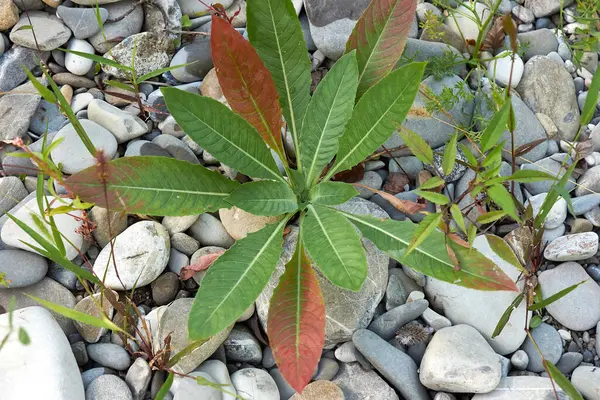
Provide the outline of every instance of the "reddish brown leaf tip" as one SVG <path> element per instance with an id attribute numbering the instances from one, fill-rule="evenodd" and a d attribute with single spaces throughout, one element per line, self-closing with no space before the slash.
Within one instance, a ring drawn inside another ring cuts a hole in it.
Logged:
<path id="1" fill-rule="evenodd" d="M 279 96 L 274 82 L 269 71 L 264 65 L 258 54 L 251 44 L 238 33 L 229 22 L 213 14 L 211 32 L 211 46 L 213 62 L 222 91 L 232 109 L 250 123 L 258 131 L 265 142 L 273 149 L 278 152 L 282 152 L 281 128 L 283 123 L 281 107 L 279 103 Z"/>
<path id="2" fill-rule="evenodd" d="M 180 280 L 186 280 L 191 278 L 197 273 L 208 269 L 214 262 L 218 257 L 225 252 L 221 250 L 214 253 L 204 255 L 200 257 L 193 263 L 189 265 L 183 267 L 180 272 Z"/>

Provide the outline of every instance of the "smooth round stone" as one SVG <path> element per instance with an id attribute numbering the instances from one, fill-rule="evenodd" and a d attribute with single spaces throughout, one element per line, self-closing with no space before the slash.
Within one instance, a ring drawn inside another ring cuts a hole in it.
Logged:
<path id="1" fill-rule="evenodd" d="M 571 377 L 571 382 L 576 389 L 582 394 L 585 399 L 597 399 L 600 392 L 600 368 L 586 365 L 587 366 L 580 366 L 575 369 Z"/>
<path id="2" fill-rule="evenodd" d="M 89 72 L 93 65 L 93 60 L 71 53 L 67 52 L 65 56 L 65 66 L 68 71 L 76 75 L 85 75 Z M 94 55 L 95 53 L 93 46 L 84 40 L 73 38 L 68 41 L 67 48 L 69 50 Z"/>
<path id="3" fill-rule="evenodd" d="M 225 248 L 233 246 L 234 240 L 227 232 L 220 221 L 210 214 L 205 213 L 199 216 L 197 220 L 190 226 L 189 231 L 190 235 L 200 242 L 201 246 L 217 246 Z"/>
<path id="4" fill-rule="evenodd" d="M 440 391 L 455 392 L 486 393 L 492 390 L 499 384 L 501 377 L 501 367 L 498 356 L 480 333 L 469 325 L 460 324 L 455 326 L 442 329 L 435 334 L 428 345 L 421 363 L 419 377 L 421 382 L 430 389 Z"/>
<path id="5" fill-rule="evenodd" d="M 531 330 L 531 334 L 533 337 L 545 359 L 554 364 L 558 362 L 562 354 L 562 340 L 556 329 L 545 323 L 543 323 L 539 326 Z M 530 359 L 526 370 L 539 373 L 545 370 L 542 360 L 535 346 L 528 336 L 520 349 L 524 350 Z"/>
<path id="6" fill-rule="evenodd" d="M 239 325 L 234 327 L 223 344 L 226 356 L 228 361 L 237 362 L 245 362 L 253 364 L 257 364 L 261 362 L 262 358 L 262 352 L 260 344 L 249 329 L 241 325 Z"/>
<path id="7" fill-rule="evenodd" d="M 599 240 L 597 234 L 593 232 L 584 232 L 560 237 L 551 242 L 546 248 L 544 252 L 544 256 L 547 260 L 554 261 L 571 261 L 584 260 L 595 255 L 598 249 Z"/>
<path id="8" fill-rule="evenodd" d="M 0 315 L 0 337 L 3 338 L 10 334 L 12 335 L 1 350 L 0 375 L 0 386 L 3 390 L 0 396 L 4 400 L 22 400 L 37 399 L 84 400 L 84 388 L 77 364 L 67 338 L 56 321 L 48 311 L 38 306 L 33 306 Z M 31 342 L 27 345 L 23 345 L 16 337 L 16 332 L 21 328 L 27 333 Z M 9 331 L 9 318 L 11 318 L 14 331 Z"/>
<path id="9" fill-rule="evenodd" d="M 123 143 L 140 136 L 148 132 L 148 126 L 139 118 L 132 115 L 113 106 L 102 100 L 94 99 L 88 105 L 88 118 L 102 126 L 112 133 L 116 137 L 118 144 Z"/>
<path id="10" fill-rule="evenodd" d="M 514 60 L 514 67 L 511 56 L 512 52 L 508 51 L 504 51 L 497 55 L 495 59 L 488 64 L 487 75 L 490 79 L 494 79 L 496 83 L 503 87 L 508 86 L 510 80 L 511 87 L 515 87 L 519 84 L 524 71 L 524 64 L 519 55 L 515 55 Z M 512 79 L 510 79 L 511 75 L 511 67 L 512 69 Z"/>
<path id="11" fill-rule="evenodd" d="M 86 390 L 85 400 L 133 400 L 133 397 L 127 383 L 115 375 L 101 375 L 89 384 Z"/>
<path id="12" fill-rule="evenodd" d="M 0 250 L 0 272 L 5 274 L 4 278 L 8 283 L 8 288 L 14 288 L 25 287 L 36 283 L 42 280 L 48 271 L 48 262 L 44 257 L 24 250 Z M 4 287 L 0 286 L 1 291 Z"/>
<path id="13" fill-rule="evenodd" d="M 140 357 L 134 361 L 134 362 L 127 372 L 125 380 L 131 391 L 135 400 L 143 400 L 144 398 L 150 383 L 152 375 L 152 371 L 147 361 Z"/>
<path id="14" fill-rule="evenodd" d="M 171 72 L 174 78 L 181 82 L 187 83 L 201 80 L 213 68 L 213 64 L 210 47 L 210 40 L 200 37 L 195 39 L 192 43 L 181 48 L 175 55 L 170 62 L 170 66 L 189 64 L 184 67 L 174 69 Z"/>
<path id="15" fill-rule="evenodd" d="M 313 376 L 314 380 L 332 380 L 337 374 L 340 368 L 338 363 L 334 360 L 326 357 L 322 357 L 318 365 L 318 370 L 314 377 Z"/>
<path id="16" fill-rule="evenodd" d="M 567 328 L 577 331 L 584 331 L 593 328 L 600 320 L 600 287 L 586 272 L 577 262 L 566 262 L 554 268 L 542 272 L 539 276 L 539 283 L 541 287 L 543 299 L 546 299 L 562 290 L 579 283 L 585 281 L 570 293 L 558 300 L 547 306 L 546 309 L 550 315 Z"/>
<path id="17" fill-rule="evenodd" d="M 136 140 L 130 142 L 127 146 L 124 156 L 126 157 L 133 156 L 153 156 L 172 157 L 170 153 L 159 146 L 149 141 L 145 140 Z"/>
<path id="18" fill-rule="evenodd" d="M 510 360 L 513 367 L 518 370 L 525 370 L 527 367 L 529 362 L 529 358 L 526 352 L 522 350 L 518 350 L 512 355 Z"/>
<path id="19" fill-rule="evenodd" d="M 222 400 L 223 398 L 222 392 L 216 388 L 211 386 L 198 384 L 194 379 L 176 377 L 170 392 L 174 395 L 173 400 Z M 192 377 L 199 377 L 216 384 L 216 379 L 206 372 L 195 371 L 188 374 Z"/>
<path id="20" fill-rule="evenodd" d="M 180 160 L 187 161 L 193 164 L 200 164 L 199 160 L 189 147 L 179 139 L 173 136 L 166 134 L 161 134 L 152 140 L 152 143 L 158 146 L 167 152 L 173 157 Z"/>
<path id="21" fill-rule="evenodd" d="M 118 290 L 130 289 L 147 285 L 156 279 L 166 267 L 169 260 L 170 250 L 169 236 L 164 226 L 152 221 L 141 221 L 132 225 L 116 237 L 113 243 L 113 249 L 109 246 L 104 247 L 94 263 L 94 272 L 99 276 L 106 276 L 104 282 L 107 287 Z M 111 259 L 114 253 L 114 261 L 119 269 L 119 277 L 115 271 Z"/>
<path id="22" fill-rule="evenodd" d="M 116 22 L 106 22 L 103 26 L 103 32 L 99 31 L 90 37 L 89 41 L 99 53 L 105 53 L 111 48 L 115 46 L 124 38 L 128 37 L 141 31 L 144 20 L 144 14 L 142 4 L 135 6 L 136 0 L 122 0 L 112 4 L 107 4 L 102 7 L 108 11 L 108 20 Z M 130 65 L 130 62 L 125 64 Z"/>
<path id="23" fill-rule="evenodd" d="M 199 215 L 191 215 L 189 216 L 167 216 L 162 219 L 162 224 L 169 233 L 171 235 L 177 233 L 186 231 L 189 227 L 193 225 L 196 220 L 198 219 Z"/>
<path id="24" fill-rule="evenodd" d="M 583 354 L 576 352 L 568 352 L 563 354 L 560 359 L 556 366 L 563 374 L 567 375 L 572 373 L 574 369 L 578 367 L 582 363 L 583 359 Z"/>
<path id="25" fill-rule="evenodd" d="M 466 40 L 477 40 L 479 33 L 479 27 L 474 20 L 477 16 L 480 20 L 484 21 L 490 16 L 490 9 L 485 4 L 479 3 L 475 3 L 475 13 L 469 8 L 462 5 L 457 8 L 453 18 L 447 18 L 446 23 L 454 33 L 458 34 Z"/>
<path id="26" fill-rule="evenodd" d="M 320 400 L 324 399 L 331 400 L 344 400 L 345 396 L 343 392 L 338 386 L 331 382 L 324 380 L 317 380 L 307 385 L 302 392 L 302 394 L 296 393 L 289 400 Z"/>
<path id="27" fill-rule="evenodd" d="M 84 387 L 86 390 L 90 383 L 100 376 L 105 375 L 103 374 L 108 374 L 112 371 L 110 369 L 102 367 L 95 367 L 97 368 L 92 368 L 81 373 L 81 377 L 83 382 Z"/>
<path id="28" fill-rule="evenodd" d="M 74 96 L 71 103 L 71 107 L 74 113 L 76 113 L 82 110 L 86 109 L 89 104 L 94 98 L 92 94 L 90 93 L 79 93 Z"/>
<path id="29" fill-rule="evenodd" d="M 79 209 L 66 214 L 54 215 L 54 221 L 58 230 L 64 237 L 64 241 L 66 253 L 66 258 L 70 260 L 74 259 L 78 254 L 83 245 L 83 236 L 78 232 L 83 223 L 83 212 Z M 51 233 L 51 227 L 46 221 L 44 224 L 46 229 L 42 231 L 37 225 L 33 216 L 35 214 L 40 220 L 42 216 L 36 198 L 32 198 L 17 211 L 13 215 L 27 225 L 36 232 L 52 243 L 55 243 Z M 14 221 L 9 220 L 2 227 L 0 234 L 1 240 L 7 245 L 40 254 L 22 242 L 36 243 L 34 239 L 17 225 Z M 50 204 L 50 210 L 66 204 L 71 204 L 73 200 L 64 198 L 59 200 L 52 196 L 45 196 L 45 204 Z"/>
<path id="30" fill-rule="evenodd" d="M 230 378 L 229 372 L 226 365 L 222 361 L 216 360 L 207 360 L 200 365 L 196 370 L 197 371 L 205 373 L 211 376 L 218 384 L 222 385 L 223 389 L 233 394 L 237 394 L 236 390 L 233 385 Z M 222 400 L 237 400 L 234 396 L 230 394 L 222 393 Z"/>
<path id="31" fill-rule="evenodd" d="M 29 194 L 22 181 L 17 176 L 8 176 L 0 178 L 0 216 L 4 215 L 5 212 L 10 210 L 18 204 Z"/>
<path id="32" fill-rule="evenodd" d="M 273 378 L 265 370 L 254 368 L 245 368 L 234 372 L 231 376 L 231 381 L 236 390 L 238 395 L 241 396 L 247 400 L 280 400 L 279 390 Z"/>
<path id="33" fill-rule="evenodd" d="M 98 293 L 84 298 L 78 302 L 74 308 L 76 311 L 88 314 L 95 318 L 101 318 L 103 314 L 111 318 L 113 317 L 114 308 L 107 298 Z M 84 340 L 89 343 L 95 343 L 99 341 L 102 335 L 106 333 L 107 329 L 90 325 L 75 321 L 75 327 Z M 118 296 L 116 292 L 112 291 L 113 296 Z"/>
<path id="34" fill-rule="evenodd" d="M 60 5 L 57 9 L 57 14 L 61 19 L 72 31 L 76 39 L 86 39 L 99 32 L 100 32 L 100 27 L 98 24 L 94 8 L 75 8 L 67 7 Z M 104 8 L 99 8 L 100 19 L 104 25 L 108 17 L 108 11 Z"/>
<path id="35" fill-rule="evenodd" d="M 57 133 L 53 140 L 53 143 L 61 141 L 58 145 L 51 150 L 51 156 L 53 161 L 57 164 L 61 163 L 63 172 L 67 174 L 73 174 L 95 165 L 97 161 L 94 155 L 90 154 L 85 145 L 79 136 L 72 124 L 68 124 Z M 117 142 L 114 136 L 107 130 L 100 125 L 90 120 L 80 120 L 81 125 L 85 130 L 95 148 L 103 151 L 107 159 L 110 160 L 116 155 L 117 149 Z"/>
<path id="36" fill-rule="evenodd" d="M 190 264 L 190 258 L 186 255 L 182 253 L 177 250 L 172 248 L 170 252 L 170 255 L 168 263 L 168 267 L 169 271 L 176 273 L 178 276 L 180 273 L 182 268 Z"/>
<path id="37" fill-rule="evenodd" d="M 61 46 L 67 42 L 71 36 L 71 30 L 64 25 L 61 20 L 54 15 L 41 11 L 30 11 L 27 13 L 23 13 L 17 23 L 12 29 L 9 37 L 12 42 L 18 45 L 33 49 L 38 49 L 42 51 L 51 51 Z M 22 29 L 26 26 L 34 27 L 31 29 Z"/>
<path id="38" fill-rule="evenodd" d="M 100 365 L 120 371 L 125 370 L 131 365 L 130 356 L 124 348 L 118 345 L 109 343 L 88 344 L 87 349 L 89 357 Z"/>
<path id="39" fill-rule="evenodd" d="M 179 289 L 179 280 L 177 274 L 170 272 L 166 272 L 151 283 L 152 298 L 157 305 L 164 305 L 169 303 L 174 300 L 177 293 Z"/>

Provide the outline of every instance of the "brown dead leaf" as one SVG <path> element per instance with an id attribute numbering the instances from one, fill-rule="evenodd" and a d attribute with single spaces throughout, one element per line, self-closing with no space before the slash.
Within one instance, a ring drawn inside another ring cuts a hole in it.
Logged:
<path id="1" fill-rule="evenodd" d="M 406 200 L 399 199 L 389 193 L 379 190 L 371 188 L 365 185 L 355 183 L 354 186 L 358 186 L 369 190 L 379 195 L 389 202 L 393 207 L 402 212 L 406 214 L 413 214 L 418 212 L 426 208 L 426 205 Z"/>
<path id="2" fill-rule="evenodd" d="M 505 33 L 504 28 L 504 17 L 497 17 L 494 21 L 485 38 L 482 45 L 482 50 L 494 50 L 502 47 L 504 44 Z"/>
<path id="3" fill-rule="evenodd" d="M 224 251 L 223 250 L 208 254 L 202 256 L 192 264 L 189 265 L 182 268 L 180 272 L 180 280 L 184 281 L 193 277 L 196 273 L 207 270 L 214 262 Z"/>
<path id="4" fill-rule="evenodd" d="M 340 172 L 334 175 L 333 180 L 336 181 L 340 181 L 348 183 L 354 183 L 360 181 L 364 177 L 365 169 L 364 164 L 360 163 L 352 168 L 352 169 Z"/>

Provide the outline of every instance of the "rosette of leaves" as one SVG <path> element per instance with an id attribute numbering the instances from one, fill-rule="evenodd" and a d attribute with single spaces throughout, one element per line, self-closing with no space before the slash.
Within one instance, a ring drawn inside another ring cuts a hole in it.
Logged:
<path id="1" fill-rule="evenodd" d="M 248 42 L 232 27 L 227 16 L 217 10 L 212 17 L 211 37 L 212 55 L 219 83 L 231 109 L 215 100 L 172 88 L 162 89 L 169 110 L 183 130 L 204 149 L 225 164 L 254 180 L 242 185 L 202 166 L 160 157 L 127 157 L 92 167 L 70 177 L 65 184 L 84 200 L 115 210 L 150 215 L 192 215 L 234 206 L 259 216 L 279 216 L 279 220 L 239 240 L 210 266 L 198 291 L 188 320 L 189 335 L 192 340 L 208 339 L 236 321 L 266 287 L 281 256 L 285 226 L 293 222 L 299 224 L 299 236 L 294 255 L 280 279 L 270 304 L 267 333 L 277 364 L 288 383 L 300 392 L 311 378 L 322 353 L 325 327 L 325 307 L 316 277 L 315 267 L 332 283 L 347 290 L 359 291 L 367 275 L 367 262 L 360 235 L 368 239 L 389 256 L 418 271 L 441 280 L 483 290 L 516 290 L 516 286 L 491 260 L 434 229 L 429 233 L 428 240 L 407 250 L 419 226 L 407 221 L 382 220 L 340 211 L 335 207 L 358 194 L 350 184 L 329 181 L 334 174 L 352 168 L 378 149 L 405 119 L 418 90 L 426 64 L 412 63 L 396 69 L 415 12 L 416 0 L 373 0 L 358 21 L 348 41 L 346 51 L 310 96 L 311 65 L 297 16 L 290 0 L 247 0 Z M 289 129 L 295 152 L 293 159 L 283 145 L 284 120 Z M 278 169 L 273 154 L 281 160 L 285 174 Z"/>

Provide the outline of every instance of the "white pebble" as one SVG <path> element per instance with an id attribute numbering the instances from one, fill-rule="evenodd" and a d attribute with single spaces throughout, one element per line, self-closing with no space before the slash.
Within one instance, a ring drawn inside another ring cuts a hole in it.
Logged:
<path id="1" fill-rule="evenodd" d="M 515 55 L 514 60 L 514 66 L 512 66 L 511 51 L 505 51 L 497 55 L 495 59 L 488 64 L 487 76 L 491 79 L 495 79 L 496 83 L 504 87 L 508 86 L 510 79 L 510 81 L 511 87 L 516 87 L 519 83 L 522 77 L 524 70 L 524 64 L 520 56 Z M 511 74 L 511 68 L 512 70 L 512 81 L 510 78 Z"/>
<path id="2" fill-rule="evenodd" d="M 88 93 L 79 93 L 73 97 L 72 104 L 71 102 L 71 107 L 74 113 L 76 113 L 84 109 L 86 109 L 89 104 L 94 98 L 92 94 Z"/>
<path id="3" fill-rule="evenodd" d="M 84 57 L 70 53 L 65 54 L 65 66 L 68 71 L 76 75 L 84 75 L 89 72 L 93 65 L 93 61 Z M 74 38 L 73 38 L 68 41 L 67 49 L 84 53 L 93 54 L 95 53 L 93 46 L 86 41 Z"/>

